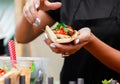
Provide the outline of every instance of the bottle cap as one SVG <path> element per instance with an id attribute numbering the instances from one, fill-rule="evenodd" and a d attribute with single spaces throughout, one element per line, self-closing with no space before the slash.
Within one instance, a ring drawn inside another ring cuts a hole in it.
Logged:
<path id="1" fill-rule="evenodd" d="M 69 81 L 69 84 L 76 84 L 76 82 L 74 81 Z"/>
<path id="2" fill-rule="evenodd" d="M 37 82 L 34 84 L 42 84 L 40 80 L 39 79 L 35 81 Z"/>
<path id="3" fill-rule="evenodd" d="M 84 79 L 82 78 L 78 78 L 77 83 L 78 84 L 84 84 Z"/>
<path id="4" fill-rule="evenodd" d="M 53 84 L 54 80 L 54 78 L 52 77 L 48 77 L 48 84 Z"/>
<path id="5" fill-rule="evenodd" d="M 5 78 L 4 83 L 5 84 L 11 84 L 11 79 L 9 78 Z"/>

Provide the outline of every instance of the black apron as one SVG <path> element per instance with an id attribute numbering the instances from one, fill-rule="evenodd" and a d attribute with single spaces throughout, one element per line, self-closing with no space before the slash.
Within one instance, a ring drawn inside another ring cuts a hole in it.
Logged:
<path id="1" fill-rule="evenodd" d="M 48 13 L 54 18 L 58 21 L 63 22 L 68 25 L 71 25 L 74 29 L 78 30 L 84 27 L 89 27 L 94 34 L 101 40 L 110 46 L 116 49 L 120 50 L 120 25 L 119 27 L 120 22 L 119 18 L 120 14 L 119 12 L 120 6 L 120 1 L 118 0 L 61 0 L 62 4 L 62 8 L 55 11 L 50 11 L 53 13 Z M 78 78 L 84 78 L 85 82 L 85 84 L 102 84 L 102 82 L 101 81 L 105 79 L 109 79 L 108 80 L 112 78 L 118 80 L 120 83 L 120 74 L 110 69 L 99 61 L 99 60 L 93 57 L 89 52 L 82 48 L 79 51 L 72 55 L 66 58 L 65 59 L 61 73 L 60 78 L 60 84 L 68 84 L 69 81 L 77 81 Z M 58 1 L 56 0 L 55 0 L 53 1 Z"/>

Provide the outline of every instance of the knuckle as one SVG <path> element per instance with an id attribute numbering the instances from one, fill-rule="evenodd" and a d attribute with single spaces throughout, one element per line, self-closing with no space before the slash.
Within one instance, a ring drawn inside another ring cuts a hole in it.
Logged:
<path id="1" fill-rule="evenodd" d="M 26 14 L 29 12 L 29 8 L 27 7 L 26 8 L 25 6 L 24 11 Z"/>

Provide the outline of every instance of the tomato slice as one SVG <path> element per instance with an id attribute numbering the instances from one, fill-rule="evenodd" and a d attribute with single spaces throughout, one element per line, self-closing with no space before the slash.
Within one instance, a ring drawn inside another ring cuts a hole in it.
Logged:
<path id="1" fill-rule="evenodd" d="M 57 25 L 58 26 L 53 29 L 53 30 L 55 34 L 57 34 L 70 35 L 71 36 L 74 32 L 71 26 L 65 25 L 64 23 L 60 23 Z"/>
<path id="2" fill-rule="evenodd" d="M 66 35 L 67 34 L 64 30 L 60 29 L 61 30 L 57 30 L 56 29 L 55 34 L 62 34 Z"/>
<path id="3" fill-rule="evenodd" d="M 6 71 L 2 69 L 0 69 L 0 76 L 4 76 L 2 75 L 6 74 Z"/>

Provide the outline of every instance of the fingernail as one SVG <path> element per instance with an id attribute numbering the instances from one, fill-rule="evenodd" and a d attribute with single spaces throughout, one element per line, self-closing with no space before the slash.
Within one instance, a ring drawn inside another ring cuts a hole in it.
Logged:
<path id="1" fill-rule="evenodd" d="M 75 43 L 77 44 L 81 41 L 79 39 L 76 39 Z"/>
<path id="2" fill-rule="evenodd" d="M 37 17 L 35 23 L 39 25 L 40 23 L 40 19 L 38 18 Z"/>
<path id="3" fill-rule="evenodd" d="M 50 44 L 51 49 L 52 48 L 53 48 L 57 47 L 53 44 Z"/>
<path id="4" fill-rule="evenodd" d="M 46 33 L 44 35 L 46 40 L 47 38 L 48 40 L 48 37 Z"/>
<path id="5" fill-rule="evenodd" d="M 35 23 L 33 23 L 33 26 L 35 27 L 39 26 Z"/>
<path id="6" fill-rule="evenodd" d="M 35 5 L 36 10 L 39 6 L 39 4 L 37 2 Z"/>
<path id="7" fill-rule="evenodd" d="M 36 18 L 35 23 L 34 21 L 33 26 L 37 27 L 38 26 L 40 25 L 40 19 L 38 18 Z"/>

